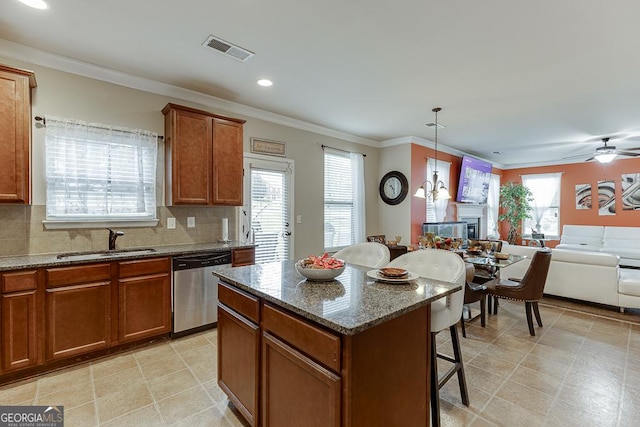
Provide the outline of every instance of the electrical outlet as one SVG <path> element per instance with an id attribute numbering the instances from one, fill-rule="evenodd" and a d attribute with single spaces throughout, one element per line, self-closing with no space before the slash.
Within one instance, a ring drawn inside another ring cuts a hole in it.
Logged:
<path id="1" fill-rule="evenodd" d="M 195 217 L 187 217 L 187 228 L 194 228 L 196 226 Z"/>
<path id="2" fill-rule="evenodd" d="M 171 218 L 167 218 L 167 229 L 175 229 L 176 227 L 176 219 L 173 217 L 169 217 Z"/>

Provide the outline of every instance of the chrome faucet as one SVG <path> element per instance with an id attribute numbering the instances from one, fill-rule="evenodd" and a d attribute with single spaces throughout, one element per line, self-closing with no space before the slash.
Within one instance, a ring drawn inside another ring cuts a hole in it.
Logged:
<path id="1" fill-rule="evenodd" d="M 109 228 L 106 229 L 109 230 L 109 250 L 115 250 L 116 248 L 116 240 L 118 236 L 121 236 L 125 234 L 123 231 L 115 231 Z"/>

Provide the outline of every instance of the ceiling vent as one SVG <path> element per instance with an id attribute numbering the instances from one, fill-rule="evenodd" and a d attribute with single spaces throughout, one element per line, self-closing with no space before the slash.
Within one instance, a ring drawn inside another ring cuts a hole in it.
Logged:
<path id="1" fill-rule="evenodd" d="M 254 56 L 254 53 L 240 47 L 227 42 L 217 37 L 210 35 L 203 43 L 202 45 L 214 49 L 231 57 L 237 60 L 244 62 L 253 56 Z"/>

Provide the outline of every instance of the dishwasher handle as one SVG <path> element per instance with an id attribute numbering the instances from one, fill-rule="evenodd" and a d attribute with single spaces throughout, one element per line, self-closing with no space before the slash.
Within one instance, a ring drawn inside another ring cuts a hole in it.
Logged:
<path id="1" fill-rule="evenodd" d="M 227 264 L 231 264 L 231 252 L 220 253 L 201 255 L 187 256 L 175 257 L 173 260 L 173 267 L 174 271 L 181 270 L 200 268 L 217 265 Z"/>

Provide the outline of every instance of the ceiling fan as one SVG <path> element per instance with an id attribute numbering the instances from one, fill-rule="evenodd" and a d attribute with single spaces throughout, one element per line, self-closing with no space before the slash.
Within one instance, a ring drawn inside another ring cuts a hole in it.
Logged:
<path id="1" fill-rule="evenodd" d="M 625 156 L 632 157 L 640 156 L 640 152 L 628 151 L 631 150 L 640 150 L 640 147 L 631 148 L 626 150 L 619 150 L 614 146 L 609 146 L 608 143 L 610 139 L 609 137 L 605 137 L 601 139 L 604 145 L 596 148 L 594 153 L 592 157 L 589 158 L 585 161 L 590 161 L 595 159 L 601 163 L 608 163 L 610 162 L 619 155 Z"/>

